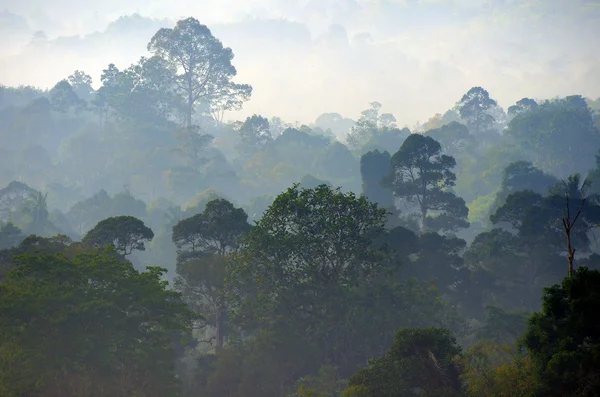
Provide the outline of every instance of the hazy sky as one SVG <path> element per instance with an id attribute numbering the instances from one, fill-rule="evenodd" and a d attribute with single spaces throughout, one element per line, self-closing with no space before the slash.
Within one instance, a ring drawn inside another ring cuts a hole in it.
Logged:
<path id="1" fill-rule="evenodd" d="M 50 87 L 76 69 L 83 69 L 98 81 L 102 69 L 112 62 L 123 69 L 146 54 L 146 44 L 157 29 L 174 23 L 177 19 L 192 16 L 209 26 L 215 35 L 234 51 L 239 81 L 253 85 L 254 95 L 243 111 L 228 117 L 241 118 L 253 113 L 281 117 L 287 121 L 311 122 L 323 112 L 338 112 L 355 119 L 371 100 L 382 102 L 384 111 L 394 113 L 401 124 L 411 126 L 451 107 L 472 86 L 481 85 L 506 108 L 522 97 L 546 98 L 574 94 L 597 98 L 600 92 L 600 0 L 233 0 L 105 0 L 101 2 L 77 0 L 0 0 L 0 83 L 8 85 L 26 84 Z M 43 31 L 47 38 L 32 39 L 35 31 Z"/>

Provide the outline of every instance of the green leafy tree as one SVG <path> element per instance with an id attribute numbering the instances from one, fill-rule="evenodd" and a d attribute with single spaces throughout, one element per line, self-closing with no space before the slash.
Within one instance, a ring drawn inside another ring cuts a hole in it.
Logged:
<path id="1" fill-rule="evenodd" d="M 349 380 L 349 387 L 344 393 L 344 397 L 431 396 L 462 396 L 462 388 L 459 379 L 460 372 L 454 361 L 455 357 L 461 353 L 461 348 L 448 330 L 439 328 L 432 328 L 416 329 L 402 329 L 397 333 L 394 343 L 386 354 L 382 357 L 371 360 L 367 367 L 354 374 Z"/>
<path id="2" fill-rule="evenodd" d="M 388 152 L 380 152 L 376 150 L 366 153 L 361 157 L 360 166 L 362 181 L 362 194 L 371 201 L 376 203 L 381 207 L 387 209 L 391 209 L 395 207 L 393 192 L 390 188 L 383 183 L 390 177 L 392 171 L 390 163 L 391 157 Z"/>
<path id="3" fill-rule="evenodd" d="M 294 335 L 305 349 L 314 349 L 313 364 L 326 362 L 339 367 L 342 375 L 351 373 L 368 358 L 384 352 L 392 341 L 394 330 L 403 325 L 447 321 L 440 318 L 439 296 L 435 291 L 413 280 L 405 283 L 398 283 L 395 277 L 399 256 L 394 254 L 385 228 L 386 212 L 364 198 L 322 185 L 314 189 L 303 189 L 296 185 L 277 197 L 261 219 L 248 235 L 240 252 L 234 256 L 229 281 L 229 293 L 234 299 L 233 311 L 235 323 L 252 336 L 267 332 L 277 335 Z M 290 373 L 291 380 L 299 374 Z"/>
<path id="4" fill-rule="evenodd" d="M 522 113 L 533 111 L 537 109 L 538 104 L 535 100 L 528 98 L 522 98 L 521 100 L 517 101 L 515 105 L 510 106 L 507 111 L 508 116 L 514 117 Z"/>
<path id="5" fill-rule="evenodd" d="M 82 241 L 85 244 L 93 247 L 114 246 L 118 252 L 125 256 L 130 255 L 134 250 L 145 251 L 145 243 L 153 240 L 154 234 L 151 229 L 144 225 L 143 221 L 131 216 L 117 216 L 111 217 L 101 221 L 92 229 L 86 234 Z"/>
<path id="6" fill-rule="evenodd" d="M 227 332 L 226 328 L 228 303 L 227 298 L 224 294 L 225 282 L 229 271 L 228 256 L 237 250 L 241 242 L 241 238 L 251 229 L 247 221 L 248 216 L 243 209 L 234 207 L 230 202 L 224 199 L 217 199 L 208 202 L 203 212 L 178 222 L 173 228 L 173 241 L 178 249 L 177 274 L 175 281 L 175 287 L 182 292 L 185 300 L 196 312 L 205 314 L 204 325 L 210 325 L 214 330 L 214 334 L 208 338 L 208 342 L 216 341 L 216 351 L 221 352 Z"/>
<path id="7" fill-rule="evenodd" d="M 463 267 L 463 261 L 462 254 L 466 246 L 466 242 L 458 237 L 452 236 L 445 236 L 434 233 L 424 233 L 418 237 L 416 248 L 412 261 L 405 263 L 400 270 L 400 274 L 411 277 L 415 277 L 421 280 L 434 283 L 438 288 L 446 293 L 450 292 L 457 287 L 460 269 Z"/>
<path id="8" fill-rule="evenodd" d="M 583 267 L 576 270 L 572 277 L 565 278 L 561 284 L 552 286 L 545 291 L 542 300 L 542 309 L 530 318 L 523 340 L 534 366 L 534 373 L 539 383 L 535 396 L 594 396 L 600 394 L 600 359 L 597 353 L 600 346 L 600 335 L 597 318 L 597 314 L 600 309 L 600 300 L 597 292 L 600 287 L 600 273 Z"/>
<path id="9" fill-rule="evenodd" d="M 470 134 L 468 128 L 459 122 L 454 121 L 437 128 L 429 129 L 424 135 L 429 136 L 440 143 L 443 153 L 452 156 L 462 155 L 466 151 L 473 151 L 476 142 L 476 138 Z"/>
<path id="10" fill-rule="evenodd" d="M 243 155 L 251 155 L 262 150 L 268 142 L 273 140 L 270 130 L 269 120 L 259 115 L 254 115 L 247 118 L 240 127 L 239 132 L 240 135 L 239 150 Z"/>
<path id="11" fill-rule="evenodd" d="M 420 215 L 421 227 L 423 231 L 453 231 L 470 226 L 467 220 L 468 212 L 464 200 L 454 195 L 449 189 L 455 185 L 456 176 L 451 169 L 457 164 L 453 157 L 442 154 L 440 144 L 432 138 L 418 134 L 412 134 L 406 140 L 398 151 L 391 157 L 392 176 L 390 177 L 395 197 L 404 200 L 407 204 L 417 205 Z"/>
<path id="12" fill-rule="evenodd" d="M 489 96 L 489 93 L 481 87 L 473 87 L 465 94 L 457 104 L 458 111 L 462 120 L 466 122 L 469 129 L 474 135 L 479 136 L 483 134 L 488 134 L 493 128 L 496 120 L 490 111 L 497 106 L 497 102 Z"/>
<path id="13" fill-rule="evenodd" d="M 533 110 L 519 114 L 511 120 L 505 134 L 517 141 L 532 157 L 533 163 L 545 171 L 562 178 L 575 173 L 586 173 L 595 166 L 595 155 L 600 144 L 600 134 L 595 126 L 592 113 L 584 99 L 580 96 L 569 96 L 555 100 L 543 102 Z"/>
<path id="14" fill-rule="evenodd" d="M 492 210 L 496 209 L 503 205 L 510 194 L 527 190 L 534 192 L 541 195 L 546 195 L 550 188 L 556 185 L 559 181 L 554 176 L 547 174 L 534 166 L 531 162 L 523 161 L 517 161 L 510 164 L 504 168 L 500 189 L 496 194 L 495 201 Z"/>
<path id="15" fill-rule="evenodd" d="M 138 273 L 131 264 L 108 252 L 91 252 L 78 254 L 70 258 L 61 253 L 53 254 L 34 254 L 30 251 L 14 258 L 15 267 L 0 284 L 0 394 L 5 396 L 42 395 L 117 397 L 136 395 L 152 397 L 176 394 L 178 389 L 173 363 L 190 335 L 193 315 L 181 300 L 179 294 L 166 289 L 166 284 L 160 280 L 164 269 L 150 268 L 145 273 Z"/>
<path id="16" fill-rule="evenodd" d="M 189 128 L 193 125 L 192 120 L 195 105 L 199 102 L 203 102 L 224 110 L 238 109 L 245 100 L 249 99 L 253 89 L 248 85 L 233 84 L 232 79 L 238 73 L 231 63 L 234 54 L 230 48 L 224 48 L 221 42 L 213 36 L 210 30 L 193 17 L 178 21 L 174 28 L 162 28 L 153 36 L 148 46 L 149 51 L 171 64 L 177 71 L 175 82 L 183 94 L 185 101 L 185 127 Z"/>
<path id="17" fill-rule="evenodd" d="M 15 246 L 19 245 L 24 238 L 22 231 L 11 222 L 3 224 L 0 223 L 0 251 Z"/>

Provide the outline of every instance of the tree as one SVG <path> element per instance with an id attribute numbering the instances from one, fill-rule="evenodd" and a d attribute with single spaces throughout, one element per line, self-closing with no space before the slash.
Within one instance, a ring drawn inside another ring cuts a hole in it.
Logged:
<path id="1" fill-rule="evenodd" d="M 175 82 L 185 96 L 185 127 L 189 129 L 192 125 L 192 117 L 196 103 L 201 101 L 224 110 L 237 109 L 251 95 L 252 89 L 249 85 L 234 84 L 231 80 L 238 73 L 231 63 L 234 54 L 230 48 L 224 48 L 221 42 L 213 36 L 210 30 L 193 17 L 178 21 L 175 28 L 162 28 L 153 36 L 148 46 L 149 51 L 170 63 L 178 72 Z"/>
<path id="2" fill-rule="evenodd" d="M 37 254 L 31 249 L 24 254 L 14 258 L 15 267 L 0 284 L 0 391 L 2 395 L 41 395 L 119 397 L 138 395 L 153 397 L 177 394 L 178 386 L 172 361 L 179 356 L 190 335 L 193 315 L 181 300 L 179 294 L 169 290 L 161 279 L 164 269 L 150 268 L 144 273 L 137 272 L 130 262 L 122 260 L 110 252 L 86 252 L 70 256 L 61 253 Z"/>
<path id="3" fill-rule="evenodd" d="M 66 79 L 69 83 L 78 97 L 82 99 L 87 101 L 94 92 L 94 90 L 92 87 L 93 78 L 81 70 L 76 70 Z"/>
<path id="4" fill-rule="evenodd" d="M 406 129 L 398 129 L 396 123 L 396 119 L 392 114 L 388 113 L 380 114 L 381 104 L 377 102 L 370 103 L 371 108 L 364 110 L 359 119 L 351 129 L 347 136 L 347 140 L 348 144 L 352 149 L 360 154 L 365 150 L 382 149 L 389 147 L 389 144 L 395 146 L 403 141 L 411 133 Z"/>
<path id="5" fill-rule="evenodd" d="M 349 380 L 349 387 L 344 393 L 344 397 L 383 397 L 406 396 L 460 396 L 462 389 L 459 379 L 459 370 L 454 362 L 454 358 L 461 353 L 461 348 L 448 330 L 439 328 L 427 328 L 423 329 L 403 329 L 398 332 L 393 344 L 385 356 L 371 360 L 367 367 L 354 374 Z"/>
<path id="6" fill-rule="evenodd" d="M 241 236 L 248 232 L 250 226 L 247 222 L 247 215 L 243 209 L 235 207 L 227 200 L 221 198 L 208 201 L 203 212 L 178 222 L 173 228 L 173 240 L 179 249 L 189 253 L 196 257 L 213 254 L 224 256 L 233 252 L 238 248 Z"/>
<path id="7" fill-rule="evenodd" d="M 437 292 L 415 281 L 399 282 L 395 276 L 398 269 L 398 255 L 394 254 L 385 227 L 387 212 L 365 198 L 322 185 L 314 189 L 303 189 L 296 185 L 279 195 L 247 237 L 242 248 L 233 258 L 228 288 L 233 304 L 234 322 L 251 335 L 272 333 L 283 338 L 293 334 L 302 348 L 314 350 L 313 365 L 325 362 L 339 367 L 342 375 L 354 372 L 367 358 L 383 353 L 392 341 L 394 330 L 401 326 L 430 324 L 440 320 Z M 289 373 L 290 378 L 299 374 Z M 408 302 L 420 302 L 414 306 Z"/>
<path id="8" fill-rule="evenodd" d="M 467 220 L 468 210 L 463 200 L 448 190 L 455 184 L 456 176 L 451 169 L 457 164 L 453 157 L 441 154 L 441 147 L 439 143 L 430 137 L 419 134 L 411 134 L 391 159 L 392 175 L 390 179 L 396 197 L 404 200 L 410 204 L 417 204 L 420 214 L 422 231 L 453 231 L 461 228 L 465 228 L 469 225 Z M 431 216 L 432 212 L 436 216 Z"/>
<path id="9" fill-rule="evenodd" d="M 206 324 L 212 326 L 215 331 L 214 336 L 210 337 L 209 341 L 216 340 L 216 352 L 221 352 L 224 343 L 227 306 L 227 301 L 224 292 L 225 283 L 228 273 L 228 257 L 237 250 L 241 242 L 241 238 L 251 229 L 247 221 L 248 216 L 243 209 L 234 207 L 230 202 L 224 199 L 216 199 L 208 202 L 203 212 L 178 222 L 173 228 L 172 239 L 178 249 L 176 287 L 182 293 L 185 300 L 196 312 L 206 314 Z"/>
<path id="10" fill-rule="evenodd" d="M 85 106 L 85 102 L 80 98 L 77 95 L 67 80 L 60 80 L 50 91 L 50 100 L 54 109 L 62 113 L 66 113 L 72 108 L 79 110 Z"/>
<path id="11" fill-rule="evenodd" d="M 600 207 L 597 201 L 598 195 L 586 195 L 590 181 L 586 180 L 581 181 L 580 174 L 570 175 L 567 180 L 563 182 L 560 188 L 558 186 L 550 193 L 555 193 L 550 198 L 554 205 L 558 205 L 559 194 L 564 195 L 566 213 L 562 218 L 562 223 L 567 241 L 568 266 L 568 274 L 572 277 L 574 262 L 574 257 L 576 250 L 573 244 L 573 230 L 576 225 L 578 220 L 583 224 L 583 231 L 585 235 L 592 226 L 597 226 L 600 222 Z"/>
<path id="12" fill-rule="evenodd" d="M 383 184 L 390 176 L 392 172 L 390 163 L 391 157 L 388 152 L 380 152 L 376 150 L 367 153 L 362 156 L 360 162 L 360 168 L 362 180 L 362 194 L 371 201 L 377 203 L 380 207 L 392 210 L 395 206 L 393 192 L 390 187 Z"/>
<path id="13" fill-rule="evenodd" d="M 24 211 L 32 217 L 27 229 L 28 234 L 36 234 L 41 235 L 45 232 L 49 225 L 49 213 L 47 209 L 47 199 L 48 193 L 37 192 L 35 196 L 26 203 Z"/>
<path id="14" fill-rule="evenodd" d="M 349 343 L 361 334 L 360 318 L 364 309 L 360 291 L 368 285 L 374 286 L 390 266 L 386 253 L 373 245 L 383 231 L 386 212 L 365 199 L 322 185 L 314 189 L 304 189 L 294 185 L 276 199 L 249 234 L 241 251 L 233 258 L 230 293 L 235 299 L 236 323 L 248 330 L 269 329 L 276 333 L 299 332 L 307 346 L 321 346 L 323 355 L 330 357 L 336 365 L 348 365 L 349 354 L 362 356 L 362 349 L 349 350 Z M 364 347 L 375 341 L 369 339 L 362 342 Z M 355 313 L 353 317 L 347 317 L 351 310 Z M 378 293 L 385 294 L 383 286 Z"/>
<path id="15" fill-rule="evenodd" d="M 19 245 L 24 238 L 22 231 L 11 222 L 4 224 L 0 223 L 0 250 L 7 249 Z"/>
<path id="16" fill-rule="evenodd" d="M 175 82 L 177 69 L 172 64 L 158 56 L 147 58 L 142 56 L 138 62 L 123 70 L 119 70 L 112 64 L 104 70 L 101 78 L 102 84 L 96 95 L 94 103 L 103 117 L 107 116 L 108 108 L 112 109 L 118 120 L 125 122 L 132 120 L 144 126 L 164 126 L 177 120 L 183 115 L 183 102 Z"/>
<path id="17" fill-rule="evenodd" d="M 149 228 L 140 220 L 131 216 L 118 216 L 111 217 L 101 221 L 92 229 L 86 234 L 82 241 L 85 244 L 93 247 L 114 246 L 118 252 L 125 256 L 129 255 L 135 250 L 144 251 L 145 247 L 144 243 L 153 239 L 154 235 L 153 231 Z"/>
<path id="18" fill-rule="evenodd" d="M 543 295 L 541 311 L 532 315 L 523 339 L 523 343 L 532 359 L 535 376 L 539 382 L 535 396 L 594 396 L 600 394 L 600 359 L 597 353 L 600 346 L 600 332 L 596 315 L 600 310 L 600 300 L 597 292 L 600 287 L 600 272 L 581 267 L 574 272 L 572 276 L 564 278 L 561 284 L 547 288 Z"/>
<path id="19" fill-rule="evenodd" d="M 465 94 L 457 104 L 457 106 L 461 119 L 465 121 L 471 132 L 477 136 L 488 132 L 493 129 L 493 126 L 496 120 L 490 113 L 493 108 L 497 107 L 497 102 L 491 98 L 486 90 L 480 87 L 473 87 Z"/>
<path id="20" fill-rule="evenodd" d="M 517 101 L 515 105 L 510 106 L 507 111 L 508 116 L 514 117 L 522 113 L 537 110 L 538 104 L 535 100 L 528 98 L 522 98 L 521 100 Z"/>
<path id="21" fill-rule="evenodd" d="M 542 171 L 534 166 L 531 162 L 523 161 L 517 161 L 506 166 L 503 173 L 500 189 L 496 194 L 495 200 L 492 207 L 492 211 L 502 206 L 510 194 L 521 191 L 528 190 L 541 195 L 545 195 L 551 187 L 555 186 L 558 182 L 557 178 Z"/>
<path id="22" fill-rule="evenodd" d="M 443 236 L 436 233 L 425 233 L 419 236 L 416 246 L 415 254 L 412 261 L 406 263 L 400 270 L 400 274 L 406 277 L 414 277 L 424 281 L 432 282 L 442 291 L 446 293 L 452 292 L 452 288 L 457 286 L 459 277 L 459 272 L 463 266 L 463 260 L 462 255 L 467 243 L 463 240 L 454 236 Z"/>
<path id="23" fill-rule="evenodd" d="M 433 128 L 428 130 L 424 135 L 429 136 L 440 143 L 443 153 L 452 156 L 459 155 L 473 148 L 476 139 L 470 134 L 468 129 L 466 126 L 455 121 L 448 123 L 438 128 Z"/>
<path id="24" fill-rule="evenodd" d="M 12 181 L 4 188 L 0 190 L 0 219 L 7 221 L 11 218 L 11 214 L 21 209 L 40 192 L 37 191 L 26 184 L 16 181 Z"/>
<path id="25" fill-rule="evenodd" d="M 257 114 L 247 118 L 241 126 L 239 130 L 240 137 L 239 150 L 243 155 L 251 155 L 262 150 L 267 143 L 273 140 L 270 130 L 269 120 Z"/>
<path id="26" fill-rule="evenodd" d="M 506 130 L 506 135 L 514 139 L 529 155 L 536 166 L 545 171 L 561 178 L 565 178 L 574 173 L 586 173 L 595 166 L 595 156 L 600 145 L 600 133 L 594 124 L 593 114 L 582 97 L 575 95 L 550 101 L 545 101 L 531 111 L 520 113 L 510 121 Z"/>

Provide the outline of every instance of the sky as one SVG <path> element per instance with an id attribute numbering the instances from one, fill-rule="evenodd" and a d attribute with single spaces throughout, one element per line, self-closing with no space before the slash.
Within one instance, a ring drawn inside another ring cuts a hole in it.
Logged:
<path id="1" fill-rule="evenodd" d="M 401 126 L 413 126 L 449 109 L 473 86 L 483 86 L 505 109 L 523 97 L 542 99 L 577 94 L 596 99 L 600 94 L 600 0 L 200 0 L 105 0 L 101 2 L 78 0 L 0 0 L 0 84 L 50 87 L 76 70 L 85 70 L 98 84 L 101 71 L 111 62 L 124 69 L 148 53 L 145 46 L 159 28 L 173 26 L 176 20 L 192 16 L 208 26 L 216 37 L 233 50 L 238 82 L 254 86 L 253 96 L 242 111 L 228 114 L 227 119 L 241 119 L 255 113 L 270 117 L 277 116 L 288 122 L 312 123 L 320 114 L 335 112 L 354 119 L 375 100 L 383 104 L 382 111 L 393 113 Z"/>

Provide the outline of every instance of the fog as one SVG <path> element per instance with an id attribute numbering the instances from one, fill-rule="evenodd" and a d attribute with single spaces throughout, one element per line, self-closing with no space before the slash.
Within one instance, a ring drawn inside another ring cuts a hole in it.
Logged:
<path id="1" fill-rule="evenodd" d="M 600 1 L 341 0 L 147 1 L 0 0 L 0 123 L 0 397 L 495 397 L 600 396 L 600 331 L 598 327 L 600 271 Z"/>
<path id="2" fill-rule="evenodd" d="M 378 101 L 397 117 L 400 124 L 410 126 L 450 107 L 472 86 L 485 86 L 504 107 L 523 97 L 546 98 L 577 93 L 593 97 L 600 87 L 600 55 L 597 38 L 600 33 L 600 8 L 597 1 L 572 0 L 532 1 L 394 1 L 390 0 L 288 1 L 121 1 L 90 2 L 78 1 L 4 1 L 0 3 L 0 62 L 0 83 L 11 85 L 27 84 L 48 88 L 77 69 L 83 70 L 92 76 L 97 87 L 101 70 L 111 62 L 124 69 L 145 54 L 147 41 L 159 27 L 170 26 L 180 17 L 194 16 L 234 51 L 239 80 L 254 85 L 253 97 L 239 114 L 226 116 L 231 119 L 241 119 L 254 113 L 281 117 L 285 120 L 310 123 L 323 112 L 337 112 L 354 119 L 371 101 Z M 31 41 L 35 31 L 45 32 L 47 40 Z"/>

